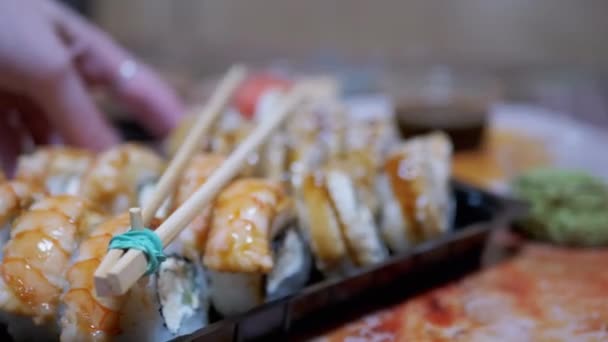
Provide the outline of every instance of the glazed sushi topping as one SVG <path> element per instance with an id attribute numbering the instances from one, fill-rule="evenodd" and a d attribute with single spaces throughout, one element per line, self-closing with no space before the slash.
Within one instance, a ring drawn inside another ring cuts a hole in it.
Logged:
<path id="1" fill-rule="evenodd" d="M 230 184 L 218 197 L 214 206 L 214 214 L 212 226 L 204 256 L 204 262 L 207 267 L 224 272 L 252 272 L 267 273 L 273 268 L 273 263 L 270 245 L 272 220 L 277 213 L 277 209 L 284 205 L 285 195 L 282 189 L 275 183 L 259 179 L 239 179 Z"/>

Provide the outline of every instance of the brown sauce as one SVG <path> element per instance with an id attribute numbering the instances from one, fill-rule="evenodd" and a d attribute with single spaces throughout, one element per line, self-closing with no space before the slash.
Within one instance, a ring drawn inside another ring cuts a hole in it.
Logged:
<path id="1" fill-rule="evenodd" d="M 478 148 L 481 144 L 483 140 L 487 121 L 487 106 L 481 103 L 463 102 L 452 102 L 444 104 L 432 104 L 413 102 L 398 103 L 396 107 L 396 119 L 398 128 L 402 138 L 408 138 L 438 130 L 444 131 L 449 136 L 452 141 L 456 151 L 469 150 Z"/>

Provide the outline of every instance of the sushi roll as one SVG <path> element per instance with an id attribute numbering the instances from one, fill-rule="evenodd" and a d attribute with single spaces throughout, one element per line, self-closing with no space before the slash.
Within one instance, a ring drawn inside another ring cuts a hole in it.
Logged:
<path id="1" fill-rule="evenodd" d="M 158 155 L 148 148 L 134 144 L 124 144 L 106 151 L 98 156 L 84 176 L 79 190 L 79 194 L 95 203 L 100 209 L 113 214 L 125 212 L 128 208 L 139 204 L 139 198 L 143 192 L 150 192 L 149 187 L 153 187 L 165 167 L 164 162 Z"/>
<path id="2" fill-rule="evenodd" d="M 109 242 L 113 236 L 128 231 L 130 222 L 127 214 L 122 214 L 104 222 L 96 227 L 90 236 L 80 246 L 75 262 L 69 269 L 66 276 L 67 288 L 63 298 L 64 309 L 60 321 L 62 341 L 167 341 L 178 335 L 190 333 L 203 327 L 207 323 L 206 290 L 202 272 L 199 266 L 180 256 L 170 256 L 161 264 L 157 274 L 142 278 L 126 295 L 110 297 L 97 297 L 92 279 L 95 271 L 106 253 Z"/>
<path id="3" fill-rule="evenodd" d="M 326 180 L 326 186 L 342 229 L 343 236 L 352 259 L 357 267 L 362 267 L 374 264 L 383 261 L 387 256 L 387 251 L 381 240 L 370 209 L 366 205 L 357 191 L 356 186 L 352 179 L 344 172 L 331 169 L 327 171 Z"/>
<path id="4" fill-rule="evenodd" d="M 346 131 L 344 153 L 338 162 L 339 167 L 350 175 L 355 183 L 362 199 L 373 213 L 375 217 L 379 216 L 380 206 L 380 202 L 376 193 L 376 185 L 378 181 L 378 176 L 382 170 L 384 162 L 391 148 L 397 144 L 399 137 L 389 121 L 379 118 L 365 120 L 361 119 L 350 121 Z"/>
<path id="5" fill-rule="evenodd" d="M 356 267 L 363 267 L 380 262 L 388 256 L 387 250 L 380 237 L 371 211 L 362 199 L 351 177 L 343 171 L 334 169 L 327 170 L 308 175 L 305 179 L 300 190 L 298 209 L 299 217 L 316 260 L 317 267 L 327 276 L 331 277 L 347 274 Z"/>
<path id="6" fill-rule="evenodd" d="M 187 135 L 190 131 L 195 121 L 196 117 L 194 110 L 190 110 L 188 113 L 181 118 L 178 124 L 169 134 L 165 139 L 162 146 L 164 154 L 172 158 L 175 156 L 179 148 L 183 143 Z M 204 141 L 200 146 L 201 151 L 205 150 L 206 145 Z"/>
<path id="7" fill-rule="evenodd" d="M 185 140 L 187 135 L 191 130 L 197 118 L 197 116 L 203 109 L 201 105 L 197 105 L 188 110 L 188 111 L 180 120 L 177 126 L 168 135 L 163 142 L 163 150 L 164 154 L 171 158 L 173 158 Z M 202 138 L 199 148 L 200 152 L 208 151 L 210 142 L 208 137 Z"/>
<path id="8" fill-rule="evenodd" d="M 321 141 L 312 141 L 300 140 L 299 142 L 291 137 L 288 142 L 287 155 L 287 163 L 288 177 L 287 181 L 289 186 L 290 193 L 296 193 L 301 186 L 307 174 L 316 169 L 322 167 L 327 155 L 327 149 Z"/>
<path id="9" fill-rule="evenodd" d="M 230 154 L 253 129 L 255 127 L 254 122 L 244 119 L 239 113 L 232 111 L 227 111 L 220 119 L 214 130 L 210 140 L 210 152 L 225 155 Z"/>
<path id="10" fill-rule="evenodd" d="M 447 232 L 451 223 L 452 202 L 449 182 L 450 178 L 452 146 L 448 137 L 442 133 L 432 133 L 427 135 L 413 138 L 396 147 L 387 159 L 384 168 L 385 172 L 378 184 L 378 192 L 383 204 L 381 231 L 384 239 L 388 246 L 395 252 L 401 252 L 413 245 Z"/>
<path id="11" fill-rule="evenodd" d="M 45 189 L 50 195 L 67 194 L 76 194 L 79 188 L 82 176 L 90 167 L 94 159 L 94 155 L 91 151 L 67 147 L 45 147 L 39 149 L 32 154 L 20 156 L 17 163 L 16 178 L 29 183 L 38 185 Z"/>
<path id="12" fill-rule="evenodd" d="M 234 149 L 234 148 L 253 126 L 240 114 L 236 110 L 228 109 L 221 114 L 218 120 L 214 124 L 208 135 L 203 138 L 200 144 L 198 152 L 211 152 L 221 154 L 228 153 Z M 174 157 L 180 147 L 183 143 L 195 122 L 201 110 L 203 110 L 201 106 L 194 106 L 180 121 L 177 127 L 173 129 L 163 144 L 164 150 L 169 157 Z"/>
<path id="13" fill-rule="evenodd" d="M 244 312 L 264 302 L 268 296 L 266 282 L 266 277 L 274 271 L 278 260 L 273 254 L 272 246 L 273 238 L 277 237 L 289 226 L 294 214 L 290 200 L 278 183 L 257 178 L 243 178 L 235 181 L 226 187 L 218 196 L 214 205 L 213 219 L 203 260 L 208 270 L 210 285 L 210 298 L 214 308 L 223 316 L 229 316 Z M 302 269 L 294 270 L 282 266 L 283 274 L 273 274 L 274 283 L 269 290 L 284 289 L 287 278 L 296 278 L 293 273 L 309 271 Z M 307 253 L 295 243 L 282 244 L 282 256 L 287 256 L 291 253 Z M 300 267 L 306 267 L 305 254 L 294 257 L 301 260 Z M 291 240 L 299 237 L 287 232 L 286 236 Z M 304 286 L 297 278 L 291 285 Z M 269 296 L 274 299 L 278 294 L 273 293 Z M 299 288 L 292 288 L 293 292 Z M 285 260 L 279 263 L 286 264 Z"/>
<path id="14" fill-rule="evenodd" d="M 258 170 L 257 175 L 266 179 L 283 183 L 283 185 L 287 185 L 288 178 L 287 175 L 288 167 L 287 163 L 288 159 L 288 149 L 287 138 L 284 132 L 278 132 L 269 138 L 268 142 L 263 146 L 259 154 Z"/>
<path id="15" fill-rule="evenodd" d="M 160 266 L 156 279 L 156 285 L 161 314 L 166 328 L 173 337 L 177 334 L 181 335 L 193 332 L 207 324 L 208 320 L 207 316 L 209 303 L 207 282 L 201 266 L 199 262 L 175 255 L 167 258 Z"/>
<path id="16" fill-rule="evenodd" d="M 62 341 L 105 341 L 120 333 L 120 318 L 119 311 L 124 297 L 117 297 L 101 298 L 96 295 L 93 282 L 94 273 L 106 252 L 108 244 L 113 235 L 119 234 L 128 230 L 130 222 L 127 214 L 123 214 L 100 224 L 87 239 L 83 241 L 78 250 L 78 255 L 75 261 L 66 274 L 67 289 L 63 297 L 64 310 L 60 321 Z"/>
<path id="17" fill-rule="evenodd" d="M 310 246 L 315 259 L 316 265 L 321 272 L 330 277 L 345 274 L 353 268 L 353 264 L 348 254 L 346 243 L 343 239 L 339 219 L 335 211 L 323 177 L 322 175 L 309 174 L 304 177 L 301 185 L 298 189 L 298 193 L 296 201 L 299 223 L 305 233 L 306 239 Z"/>
<path id="18" fill-rule="evenodd" d="M 221 155 L 205 153 L 201 153 L 194 156 L 186 168 L 181 179 L 178 184 L 174 196 L 173 210 L 175 210 L 193 194 L 223 162 L 226 159 Z M 179 234 L 174 242 L 168 246 L 167 253 L 174 252 L 187 257 L 192 260 L 200 260 L 205 247 L 211 221 L 211 205 L 204 208 L 202 208 L 199 215 L 193 219 L 191 223 Z"/>
<path id="19" fill-rule="evenodd" d="M 214 154 L 223 155 L 228 155 L 233 152 L 240 143 L 252 132 L 255 127 L 255 122 L 248 120 L 234 110 L 227 110 L 220 119 L 209 139 L 209 151 Z M 260 156 L 259 151 L 250 155 L 242 169 L 240 174 L 247 176 L 255 176 L 260 168 L 259 163 Z"/>
<path id="20" fill-rule="evenodd" d="M 160 266 L 156 274 L 142 279 L 124 296 L 122 304 L 118 311 L 118 325 L 119 333 L 108 340 L 114 341 L 139 341 L 162 342 L 171 340 L 178 336 L 192 333 L 206 326 L 208 322 L 208 302 L 206 284 L 200 265 L 180 256 L 175 255 L 167 257 Z"/>
<path id="21" fill-rule="evenodd" d="M 293 120 L 286 122 L 287 165 L 289 190 L 293 195 L 299 189 L 307 174 L 314 170 L 321 168 L 328 158 L 330 148 L 325 140 L 321 139 L 321 131 L 325 129 L 323 125 L 323 116 L 313 110 L 315 108 L 302 108 L 298 114 L 293 116 Z"/>
<path id="22" fill-rule="evenodd" d="M 45 340 L 58 335 L 56 323 L 61 296 L 64 286 L 64 276 L 80 235 L 90 230 L 84 225 L 96 223 L 86 218 L 88 209 L 86 201 L 77 197 L 64 195 L 56 197 L 49 197 L 38 202 L 14 221 L 9 240 L 4 248 L 4 254 L 0 269 L 0 309 L 3 321 L 7 324 L 9 332 L 16 340 Z"/>
<path id="23" fill-rule="evenodd" d="M 299 232 L 298 227 L 292 224 L 287 227 L 284 232 L 274 239 L 273 243 L 274 261 L 274 267 L 267 276 L 265 289 L 266 297 L 266 301 L 282 298 L 292 294 L 306 285 L 310 278 L 312 267 L 312 256 L 310 251 Z"/>
<path id="24" fill-rule="evenodd" d="M 287 136 L 285 130 L 285 125 L 281 125 L 261 148 L 259 152 L 258 168 L 256 176 L 263 177 L 275 181 L 282 182 L 286 180 L 287 162 Z M 269 90 L 266 95 L 262 95 L 259 100 L 253 118 L 255 122 L 259 123 L 267 119 L 268 113 L 272 113 L 272 109 L 277 106 L 284 95 L 282 92 Z"/>

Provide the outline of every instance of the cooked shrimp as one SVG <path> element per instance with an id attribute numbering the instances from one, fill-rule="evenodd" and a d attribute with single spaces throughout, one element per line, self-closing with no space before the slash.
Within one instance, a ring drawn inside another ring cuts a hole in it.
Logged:
<path id="1" fill-rule="evenodd" d="M 42 198 L 46 195 L 42 188 L 34 184 L 33 184 L 19 180 L 0 182 L 0 229 L 9 228 L 5 227 L 10 221 L 24 210 L 28 208 L 33 202 Z"/>
<path id="2" fill-rule="evenodd" d="M 69 269 L 67 273 L 68 290 L 62 298 L 65 305 L 65 310 L 61 320 L 61 341 L 100 341 L 109 340 L 120 333 L 120 312 L 125 296 L 113 297 L 97 297 L 95 290 L 93 280 L 94 273 L 106 253 L 109 242 L 113 236 L 124 232 L 129 229 L 130 224 L 128 215 L 124 214 L 113 218 L 99 225 L 88 238 L 80 245 L 79 254 L 75 262 Z"/>
<path id="3" fill-rule="evenodd" d="M 24 155 L 19 158 L 16 174 L 16 178 L 42 186 L 52 195 L 64 193 L 75 194 L 78 189 L 78 185 L 84 172 L 89 168 L 93 160 L 94 156 L 91 152 L 85 150 L 67 147 L 44 147 L 29 155 Z"/>
<path id="4" fill-rule="evenodd" d="M 162 172 L 164 165 L 163 160 L 152 151 L 144 147 L 133 144 L 124 144 L 103 153 L 96 159 L 89 171 L 85 174 L 81 186 L 80 193 L 83 197 L 87 198 L 104 210 L 111 213 L 118 213 L 126 211 L 129 207 L 138 205 L 138 197 L 140 189 L 145 183 L 156 180 Z"/>
<path id="5" fill-rule="evenodd" d="M 191 160 L 182 177 L 175 193 L 174 205 L 175 209 L 188 199 L 207 179 L 215 169 L 217 169 L 224 160 L 223 156 L 212 154 L 198 154 Z M 178 249 L 181 254 L 194 260 L 199 260 L 204 249 L 211 220 L 211 205 L 201 209 L 200 213 L 180 234 L 177 239 L 177 244 L 181 245 Z"/>
<path id="6" fill-rule="evenodd" d="M 224 272 L 248 272 L 267 273 L 273 268 L 273 262 L 270 245 L 274 221 L 278 220 L 278 214 L 289 208 L 291 203 L 286 196 L 282 188 L 275 183 L 260 179 L 247 178 L 235 181 L 222 191 L 215 201 L 212 224 L 204 256 L 204 264 L 214 270 Z"/>
<path id="7" fill-rule="evenodd" d="M 14 190 L 10 182 L 2 182 L 0 185 L 0 224 L 2 227 L 13 217 L 17 214 L 20 208 L 20 202 L 18 196 Z"/>
<path id="8" fill-rule="evenodd" d="M 104 214 L 96 210 L 88 200 L 78 196 L 68 195 L 56 195 L 40 200 L 31 206 L 29 210 L 48 210 L 64 214 L 68 218 L 70 222 L 74 223 L 78 229 L 79 238 L 87 237 L 93 228 L 105 218 Z"/>
<path id="9" fill-rule="evenodd" d="M 11 221 L 16 217 L 24 210 L 28 208 L 33 202 L 42 198 L 45 196 L 44 190 L 34 184 L 18 180 L 8 181 L 0 182 L 0 249 L 9 238 L 10 225 Z M 0 250 L 0 255 L 2 254 Z"/>
<path id="10" fill-rule="evenodd" d="M 79 233 L 88 231 L 85 225 L 94 223 L 93 216 L 89 216 L 89 209 L 85 200 L 72 196 L 62 195 L 43 199 L 33 205 L 31 209 L 17 218 L 10 233 L 10 239 L 4 249 L 4 258 L 0 267 L 1 276 L 0 283 L 0 308 L 6 312 L 30 316 L 37 325 L 52 321 L 55 317 L 60 296 L 64 286 L 63 277 L 75 248 Z"/>

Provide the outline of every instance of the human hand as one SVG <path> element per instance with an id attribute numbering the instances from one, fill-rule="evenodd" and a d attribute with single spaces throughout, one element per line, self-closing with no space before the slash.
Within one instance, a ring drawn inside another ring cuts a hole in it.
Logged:
<path id="1" fill-rule="evenodd" d="M 118 138 L 101 112 L 96 107 L 88 91 L 89 87 L 100 86 L 112 92 L 118 100 L 126 104 L 144 127 L 157 136 L 162 136 L 174 127 L 182 110 L 181 104 L 174 94 L 158 76 L 118 46 L 105 34 L 71 10 L 52 0 L 5 0 L 0 3 L 0 155 L 5 166 L 11 163 L 21 151 L 23 136 L 29 136 L 38 144 L 48 143 L 56 137 L 66 143 L 96 150 L 101 150 L 117 142 Z"/>

